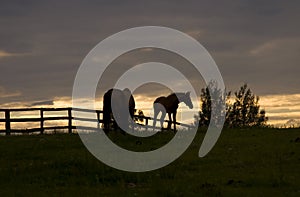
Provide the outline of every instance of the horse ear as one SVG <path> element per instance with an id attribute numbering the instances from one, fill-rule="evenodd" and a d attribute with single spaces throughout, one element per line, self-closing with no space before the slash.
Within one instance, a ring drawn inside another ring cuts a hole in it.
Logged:
<path id="1" fill-rule="evenodd" d="M 122 90 L 125 92 L 131 92 L 129 88 L 126 88 Z"/>
<path id="2" fill-rule="evenodd" d="M 190 96 L 190 93 L 192 92 L 189 91 L 185 93 L 187 94 L 185 95 Z"/>

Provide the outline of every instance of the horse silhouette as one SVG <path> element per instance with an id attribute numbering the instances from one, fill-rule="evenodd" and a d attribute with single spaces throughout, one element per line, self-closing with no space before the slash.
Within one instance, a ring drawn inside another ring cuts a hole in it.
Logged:
<path id="1" fill-rule="evenodd" d="M 103 97 L 103 121 L 104 129 L 105 133 L 109 133 L 108 132 L 111 128 L 111 124 L 112 122 L 115 129 L 122 128 L 126 129 L 129 125 L 129 115 L 131 118 L 130 120 L 133 120 L 134 111 L 135 107 L 135 102 L 134 98 L 131 93 L 131 92 L 127 87 L 123 90 L 115 89 L 111 89 L 106 92 Z M 115 121 L 118 120 L 118 123 Z M 113 119 L 114 121 L 111 120 Z"/>
<path id="2" fill-rule="evenodd" d="M 171 129 L 171 125 L 173 121 L 174 127 L 174 131 L 176 131 L 176 118 L 177 110 L 179 106 L 179 103 L 183 102 L 184 103 L 191 109 L 193 108 L 193 104 L 192 104 L 190 96 L 190 92 L 186 92 L 188 93 L 173 93 L 166 97 L 159 97 L 155 100 L 153 105 L 154 109 L 154 114 L 153 129 L 155 128 L 157 115 L 161 112 L 162 112 L 160 119 L 161 128 L 163 129 L 163 122 L 165 118 L 166 113 L 168 113 L 169 119 L 168 125 L 167 129 Z M 173 119 L 172 121 L 171 114 L 173 114 Z"/>

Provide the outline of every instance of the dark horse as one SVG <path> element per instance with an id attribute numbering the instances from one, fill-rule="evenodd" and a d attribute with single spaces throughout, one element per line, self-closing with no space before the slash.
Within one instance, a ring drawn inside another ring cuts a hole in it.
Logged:
<path id="1" fill-rule="evenodd" d="M 119 125 L 115 122 L 117 121 L 113 121 L 115 130 L 116 129 L 121 127 L 124 128 L 128 128 L 129 121 L 129 117 L 130 115 L 132 120 L 133 118 L 135 106 L 135 101 L 132 95 L 130 89 L 126 88 L 123 90 L 115 89 L 111 89 L 106 92 L 103 97 L 103 119 L 104 131 L 107 133 L 110 129 L 111 119 L 118 120 Z"/>
<path id="2" fill-rule="evenodd" d="M 171 125 L 173 121 L 174 127 L 174 131 L 176 131 L 176 116 L 179 103 L 183 102 L 191 109 L 193 108 L 193 104 L 192 104 L 190 96 L 190 92 L 186 92 L 188 93 L 173 93 L 166 97 L 161 97 L 157 98 L 154 102 L 154 117 L 153 128 L 155 128 L 156 123 L 156 119 L 159 112 L 163 112 L 162 113 L 160 120 L 161 127 L 163 130 L 163 122 L 166 114 L 167 112 L 169 117 L 168 128 L 166 129 L 171 129 Z M 173 120 L 172 122 L 171 114 L 173 114 Z"/>

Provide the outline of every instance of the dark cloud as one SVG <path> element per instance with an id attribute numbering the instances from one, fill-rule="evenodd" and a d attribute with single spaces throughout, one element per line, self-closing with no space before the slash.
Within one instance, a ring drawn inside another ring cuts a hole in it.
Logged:
<path id="1" fill-rule="evenodd" d="M 48 105 L 52 106 L 54 103 L 54 101 L 52 100 L 48 100 L 50 101 L 43 101 L 35 102 L 31 104 L 31 107 L 44 105 Z"/>
<path id="2" fill-rule="evenodd" d="M 71 1 L 32 1 L 9 1 L 1 2 L 0 11 L 0 50 L 10 53 L 25 54 L 25 55 L 0 58 L 0 86 L 11 92 L 19 92 L 23 93 L 12 97 L 1 98 L 0 103 L 36 100 L 51 100 L 55 97 L 66 96 L 71 96 L 73 81 L 80 63 L 88 52 L 100 41 L 112 34 L 130 27 L 149 25 L 155 25 L 171 27 L 190 34 L 206 47 L 218 64 L 228 89 L 236 89 L 244 82 L 248 82 L 257 94 L 275 94 L 298 93 L 300 81 L 299 74 L 300 28 L 298 24 L 300 1 L 262 1 L 256 0 L 220 1 L 216 2 L 208 1 L 126 1 L 117 0 L 111 1 L 85 1 L 81 0 Z M 130 63 L 134 62 L 131 57 L 126 59 Z M 170 59 L 165 62 L 172 62 Z"/>

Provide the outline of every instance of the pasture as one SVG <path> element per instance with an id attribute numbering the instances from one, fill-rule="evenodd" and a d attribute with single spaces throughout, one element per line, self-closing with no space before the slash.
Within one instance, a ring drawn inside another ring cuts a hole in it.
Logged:
<path id="1" fill-rule="evenodd" d="M 116 170 L 105 165 L 93 157 L 85 148 L 77 134 L 36 135 L 0 136 L 0 196 L 7 196 L 145 196 L 271 196 L 300 196 L 300 129 L 225 129 L 212 151 L 205 158 L 198 158 L 197 154 L 205 131 L 200 131 L 186 152 L 174 162 L 164 168 L 150 172 L 138 173 L 132 173 Z M 172 138 L 173 134 L 168 131 L 143 140 L 113 132 L 108 135 L 116 143 L 128 149 L 139 151 L 149 150 L 160 147 Z"/>

